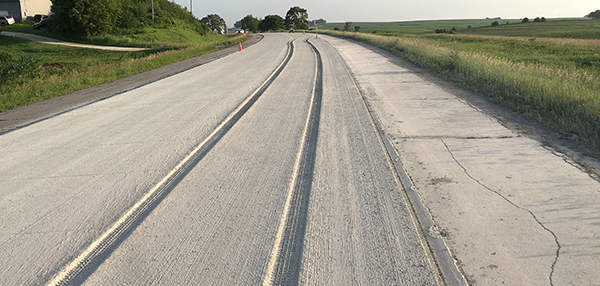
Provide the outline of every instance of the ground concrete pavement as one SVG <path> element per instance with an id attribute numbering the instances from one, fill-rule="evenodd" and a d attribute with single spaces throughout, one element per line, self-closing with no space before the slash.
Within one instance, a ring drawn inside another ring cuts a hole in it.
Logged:
<path id="1" fill-rule="evenodd" d="M 410 178 L 424 205 L 430 212 L 437 227 L 430 229 L 430 234 L 442 236 L 468 281 L 471 285 L 600 285 L 600 183 L 572 160 L 543 144 L 507 127 L 498 120 L 455 96 L 452 92 L 424 79 L 416 72 L 391 62 L 389 54 L 336 38 L 321 36 L 323 40 L 332 44 L 347 62 L 393 143 Z"/>
<path id="2" fill-rule="evenodd" d="M 167 174 L 234 109 L 280 64 L 286 53 L 289 36 L 269 36 L 260 48 L 250 49 L 206 64 L 151 83 L 124 93 L 53 116 L 33 124 L 0 135 L 0 265 L 0 285 L 40 285 L 49 281 L 54 275 L 107 229 L 130 207 Z M 230 84 L 244 78 L 244 85 Z M 261 69 L 245 69 L 246 65 Z"/>
<path id="3" fill-rule="evenodd" d="M 437 285 L 436 274 L 402 194 L 402 187 L 398 182 L 360 95 L 341 58 L 331 46 L 307 34 L 268 34 L 257 45 L 223 58 L 39 120 L 27 121 L 24 127 L 9 130 L 0 135 L 0 262 L 0 285 L 63 285 L 124 285 L 128 284 L 199 285 L 279 285 L 276 281 L 287 281 L 287 285 Z M 299 209 L 294 214 L 297 224 L 287 224 L 289 209 Z M 285 235 L 299 244 L 278 244 Z M 291 264 L 298 266 L 282 273 L 276 270 Z M 291 200 L 297 192 L 302 199 Z"/>

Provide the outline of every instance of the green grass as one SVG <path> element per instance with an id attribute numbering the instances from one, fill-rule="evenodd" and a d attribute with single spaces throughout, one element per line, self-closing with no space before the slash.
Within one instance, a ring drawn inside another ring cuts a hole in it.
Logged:
<path id="1" fill-rule="evenodd" d="M 549 19 L 543 23 L 535 23 L 521 24 L 521 19 L 505 19 L 497 20 L 493 19 L 451 20 L 437 20 L 394 22 L 353 22 L 351 26 L 351 31 L 354 31 L 354 26 L 360 26 L 363 33 L 371 33 L 391 35 L 408 34 L 422 34 L 435 33 L 435 30 L 442 29 L 449 31 L 455 28 L 457 34 L 489 35 L 504 36 L 541 37 L 552 37 L 586 39 L 600 39 L 600 21 L 582 18 L 569 18 L 567 19 Z M 327 23 L 317 27 L 323 30 L 332 30 L 336 27 L 341 30 L 344 28 L 344 23 Z M 500 22 L 500 26 L 495 27 L 491 27 L 491 24 L 496 21 Z"/>
<path id="2" fill-rule="evenodd" d="M 489 26 L 466 30 L 462 30 L 457 33 L 462 34 L 488 35 L 501 36 L 534 37 L 563 38 L 588 39 L 600 39 L 600 20 L 584 19 L 560 20 L 550 20 L 546 22 L 538 22 L 534 24 L 531 18 L 529 23 L 514 23 L 507 25 L 502 25 L 494 27 Z"/>
<path id="3" fill-rule="evenodd" d="M 600 76 L 600 47 L 596 48 L 556 44 L 548 44 L 542 43 L 536 39 L 531 39 L 524 41 L 478 37 L 445 36 L 433 35 L 423 35 L 422 38 L 434 41 L 435 43 L 447 48 L 457 48 L 462 52 L 483 54 L 489 57 L 493 57 L 517 63 L 541 65 L 553 68 L 562 69 L 575 69 L 599 76 Z"/>
<path id="4" fill-rule="evenodd" d="M 161 66 L 213 51 L 216 46 L 245 40 L 238 35 L 196 37 L 190 36 L 187 30 L 170 29 L 166 31 L 157 30 L 155 35 L 164 41 L 147 50 L 134 52 L 110 51 L 46 44 L 5 36 L 0 36 L 0 49 L 7 52 L 14 58 L 26 57 L 35 59 L 37 63 L 37 68 L 31 71 L 19 75 L 0 84 L 0 112 L 106 82 L 152 69 Z M 146 36 L 154 34 L 145 33 Z"/>
<path id="5" fill-rule="evenodd" d="M 387 50 L 420 66 L 430 70 L 467 88 L 484 94 L 497 103 L 507 106 L 560 131 L 572 133 L 579 135 L 583 143 L 596 151 L 600 151 L 600 48 L 577 48 L 551 44 L 543 44 L 531 41 L 498 40 L 479 38 L 442 37 L 429 35 L 388 37 L 369 34 L 348 32 L 344 33 L 329 31 L 332 35 L 364 41 Z"/>
<path id="6" fill-rule="evenodd" d="M 473 28 L 478 27 L 484 27 L 491 26 L 491 23 L 495 21 L 500 21 L 504 23 L 507 21 L 511 22 L 520 21 L 515 19 L 507 20 L 494 20 L 476 19 L 470 20 L 434 20 L 416 21 L 394 22 L 353 22 L 351 26 L 351 31 L 354 31 L 354 26 L 360 26 L 362 33 L 373 33 L 374 30 L 377 34 L 390 34 L 394 35 L 399 34 L 419 34 L 434 33 L 436 29 L 445 29 L 449 31 L 453 28 L 460 30 L 467 30 L 469 25 Z M 327 23 L 318 26 L 319 29 L 332 30 L 336 27 L 341 30 L 344 28 L 344 23 Z"/>

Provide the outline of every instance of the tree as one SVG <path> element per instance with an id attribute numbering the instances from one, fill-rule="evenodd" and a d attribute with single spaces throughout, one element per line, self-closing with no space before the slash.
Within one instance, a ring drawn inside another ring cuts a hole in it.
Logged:
<path id="1" fill-rule="evenodd" d="M 541 19 L 538 17 L 537 16 L 534 20 L 534 22 L 537 22 L 535 23 L 540 22 L 541 22 Z"/>
<path id="2" fill-rule="evenodd" d="M 236 22 L 235 21 L 234 27 L 238 29 L 241 29 L 242 27 L 241 20 L 240 20 Z"/>
<path id="3" fill-rule="evenodd" d="M 264 31 L 285 29 L 284 20 L 281 16 L 277 15 L 268 15 L 262 20 L 261 20 L 258 26 L 259 30 Z"/>
<path id="4" fill-rule="evenodd" d="M 289 9 L 286 15 L 284 23 L 286 27 L 287 28 L 292 27 L 295 29 L 299 30 L 304 29 L 308 29 L 308 14 L 306 9 L 301 8 L 297 6 L 296 6 Z"/>
<path id="5" fill-rule="evenodd" d="M 121 1 L 117 0 L 52 0 L 51 12 L 54 13 L 52 23 L 52 29 L 61 34 L 74 34 L 84 36 L 91 36 L 106 32 L 110 32 L 115 29 L 116 21 L 119 17 L 121 5 Z"/>
<path id="6" fill-rule="evenodd" d="M 492 27 L 499 26 L 499 22 L 497 21 L 494 21 L 494 23 L 493 21 L 491 25 Z"/>
<path id="7" fill-rule="evenodd" d="M 252 16 L 252 15 L 248 15 L 242 19 L 241 22 L 241 28 L 248 31 L 254 32 L 258 32 L 259 30 L 258 28 L 259 20 Z"/>
<path id="8" fill-rule="evenodd" d="M 541 22 L 546 22 L 547 21 L 545 17 L 542 17 L 541 20 Z"/>
<path id="9" fill-rule="evenodd" d="M 217 33 L 222 34 L 226 33 L 227 29 L 227 26 L 225 20 L 218 15 L 216 14 L 210 14 L 200 20 L 200 21 L 208 26 L 212 31 L 216 31 Z"/>
<path id="10" fill-rule="evenodd" d="M 353 23 L 349 21 L 344 23 L 344 27 L 343 31 L 349 31 L 352 24 Z"/>
<path id="11" fill-rule="evenodd" d="M 529 20 L 526 16 L 524 19 L 523 17 L 522 23 L 529 23 Z"/>
<path id="12" fill-rule="evenodd" d="M 595 10 L 597 11 L 592 12 L 589 14 L 584 17 L 595 19 L 600 19 L 600 10 Z"/>

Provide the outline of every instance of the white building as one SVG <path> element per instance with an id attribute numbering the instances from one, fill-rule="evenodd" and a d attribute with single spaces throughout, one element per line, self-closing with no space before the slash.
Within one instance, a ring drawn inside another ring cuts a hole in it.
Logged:
<path id="1" fill-rule="evenodd" d="M 52 4 L 50 0 L 0 0 L 0 11 L 8 11 L 8 14 L 12 15 L 15 21 L 21 21 L 25 20 L 29 16 L 33 16 L 37 14 L 42 14 L 46 15 L 50 12 L 50 8 Z"/>

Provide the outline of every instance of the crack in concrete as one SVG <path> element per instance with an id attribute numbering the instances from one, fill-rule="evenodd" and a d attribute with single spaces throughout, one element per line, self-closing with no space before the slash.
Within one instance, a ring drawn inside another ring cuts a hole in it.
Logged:
<path id="1" fill-rule="evenodd" d="M 541 222 L 539 220 L 534 213 L 530 210 L 517 205 L 506 197 L 498 192 L 490 188 L 479 181 L 469 174 L 466 168 L 458 161 L 449 147 L 446 143 L 443 138 L 440 139 L 453 159 L 463 170 L 466 175 L 475 182 L 489 191 L 497 195 L 506 201 L 513 206 L 521 210 L 528 212 L 533 218 L 543 229 L 551 234 L 554 238 L 557 248 L 554 260 L 551 266 L 551 271 L 549 277 L 549 281 L 551 286 L 553 286 L 553 276 L 558 259 L 560 254 L 561 246 L 558 240 L 557 236 L 553 231 L 549 229 Z"/>

